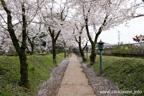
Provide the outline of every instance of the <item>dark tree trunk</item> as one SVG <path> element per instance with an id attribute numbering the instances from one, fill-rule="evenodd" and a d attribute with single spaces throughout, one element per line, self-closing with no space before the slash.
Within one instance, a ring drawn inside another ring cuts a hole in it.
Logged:
<path id="1" fill-rule="evenodd" d="M 63 43 L 64 51 L 64 58 L 68 57 L 67 56 L 66 44 L 66 43 L 63 39 Z"/>
<path id="2" fill-rule="evenodd" d="M 87 46 L 87 42 L 84 47 L 82 49 L 82 54 L 81 54 L 84 62 L 87 60 L 85 56 L 84 51 Z"/>
<path id="3" fill-rule="evenodd" d="M 53 59 L 53 63 L 56 63 L 56 43 L 54 39 L 54 36 L 52 39 L 52 47 Z"/>
<path id="4" fill-rule="evenodd" d="M 21 80 L 20 85 L 21 85 L 29 89 L 30 87 L 30 85 L 28 77 L 28 68 L 27 57 L 25 51 L 24 50 L 20 52 L 22 53 L 19 53 L 20 64 L 20 68 Z"/>
<path id="5" fill-rule="evenodd" d="M 78 45 L 79 43 L 79 48 L 81 56 L 83 61 L 85 62 L 86 60 L 84 53 L 84 51 L 81 46 L 81 38 L 79 42 Z"/>
<path id="6" fill-rule="evenodd" d="M 84 27 L 81 28 L 81 31 L 79 32 L 79 36 L 77 40 L 77 37 L 75 36 L 75 40 L 76 40 L 76 42 L 78 43 L 79 46 L 80 55 L 81 55 L 83 61 L 85 62 L 86 61 L 85 55 L 84 55 L 84 50 L 87 45 L 87 42 L 86 45 L 84 46 L 84 48 L 81 47 L 81 34 L 82 34 L 82 31 Z M 77 26 L 76 26 L 77 27 Z M 78 28 L 77 29 L 78 29 Z"/>
<path id="7" fill-rule="evenodd" d="M 34 44 L 32 44 L 31 47 L 31 51 L 30 55 L 33 55 L 34 51 Z"/>
<path id="8" fill-rule="evenodd" d="M 65 49 L 64 50 L 64 58 L 68 57 L 67 56 L 67 53 Z"/>
<path id="9" fill-rule="evenodd" d="M 81 54 L 82 59 L 85 63 L 86 59 L 83 51 L 80 52 Z"/>
<path id="10" fill-rule="evenodd" d="M 29 43 L 31 47 L 31 51 L 29 50 L 30 51 L 30 55 L 33 55 L 34 51 L 34 45 L 35 47 L 34 41 L 35 37 L 32 38 L 32 41 L 29 36 L 27 36 L 28 40 Z"/>
<path id="11" fill-rule="evenodd" d="M 90 47 L 92 47 L 91 50 L 90 61 L 90 65 L 94 65 L 95 63 L 96 57 L 95 44 L 94 44 Z"/>
<path id="12" fill-rule="evenodd" d="M 48 29 L 49 29 L 50 34 L 52 41 L 52 49 L 53 59 L 53 63 L 56 64 L 56 42 L 60 34 L 61 30 L 59 31 L 58 32 L 55 37 L 55 30 L 51 30 L 50 26 Z"/>
<path id="13" fill-rule="evenodd" d="M 22 14 L 23 12 L 22 17 L 23 24 L 22 29 L 22 40 L 21 51 L 19 52 L 20 64 L 21 66 L 20 67 L 21 81 L 22 86 L 23 86 L 29 89 L 30 87 L 30 85 L 28 77 L 28 66 L 26 54 L 26 50 L 27 44 L 26 45 L 27 36 L 27 32 L 26 31 L 27 25 L 25 13 L 25 7 L 23 3 L 22 6 Z"/>
<path id="14" fill-rule="evenodd" d="M 90 65 L 94 65 L 95 63 L 96 56 L 95 47 L 97 40 L 96 42 L 96 38 L 95 37 L 95 41 L 93 41 L 90 35 L 89 29 L 88 26 L 88 18 L 85 19 L 86 24 L 86 26 L 85 24 L 87 34 L 90 42 L 91 44 L 91 50 L 90 61 Z"/>

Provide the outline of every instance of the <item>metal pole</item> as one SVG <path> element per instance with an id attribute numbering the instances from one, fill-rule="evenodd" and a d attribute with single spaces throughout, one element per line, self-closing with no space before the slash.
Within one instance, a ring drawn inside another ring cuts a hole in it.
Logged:
<path id="1" fill-rule="evenodd" d="M 142 59 L 144 59 L 144 42 L 142 42 Z"/>
<path id="2" fill-rule="evenodd" d="M 118 31 L 118 48 L 120 45 L 120 31 Z"/>
<path id="3" fill-rule="evenodd" d="M 104 73 L 103 72 L 102 67 L 102 50 L 100 50 L 100 74 Z"/>
<path id="4" fill-rule="evenodd" d="M 87 58 L 87 63 L 88 61 L 88 51 L 86 52 Z"/>

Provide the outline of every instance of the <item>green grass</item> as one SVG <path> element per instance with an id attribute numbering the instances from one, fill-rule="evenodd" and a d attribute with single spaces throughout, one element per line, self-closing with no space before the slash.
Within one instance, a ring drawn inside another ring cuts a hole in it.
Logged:
<path id="1" fill-rule="evenodd" d="M 50 74 L 52 69 L 57 66 L 52 63 L 52 55 L 35 55 L 31 56 L 26 57 L 28 58 L 29 70 L 29 76 L 31 87 L 30 91 L 24 88 L 19 86 L 20 76 L 20 65 L 19 61 L 18 56 L 0 56 L 0 96 L 33 96 L 38 93 L 37 92 L 39 87 L 42 83 L 50 78 Z M 63 54 L 58 54 L 57 57 L 57 63 L 61 62 L 63 58 Z"/>
<path id="2" fill-rule="evenodd" d="M 130 91 L 133 90 L 131 91 L 137 90 L 135 91 L 139 90 L 143 92 L 142 94 L 136 94 L 133 96 L 144 96 L 144 59 L 136 58 L 121 57 L 107 56 L 103 56 L 103 72 L 102 76 L 110 80 L 111 80 L 116 83 L 117 81 L 118 85 L 118 86 L 121 90 L 126 91 L 126 90 Z M 97 56 L 96 60 L 96 64 L 93 66 L 95 71 L 98 72 L 100 71 L 99 68 L 100 63 L 99 56 Z M 129 94 L 130 95 L 128 96 L 132 96 L 132 94 Z M 126 95 L 125 96 L 129 95 L 128 94 Z M 89 61 L 88 64 L 90 63 Z"/>

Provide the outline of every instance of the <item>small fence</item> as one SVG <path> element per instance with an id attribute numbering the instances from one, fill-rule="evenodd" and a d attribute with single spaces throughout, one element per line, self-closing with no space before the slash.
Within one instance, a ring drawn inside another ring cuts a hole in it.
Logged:
<path id="1" fill-rule="evenodd" d="M 144 52 L 139 51 L 135 50 L 130 50 L 122 52 L 115 52 L 113 48 L 109 49 L 104 49 L 103 51 L 103 55 L 111 56 L 115 56 L 126 57 L 140 57 L 144 58 Z M 97 51 L 96 49 L 97 53 L 98 55 L 99 53 L 98 49 Z"/>

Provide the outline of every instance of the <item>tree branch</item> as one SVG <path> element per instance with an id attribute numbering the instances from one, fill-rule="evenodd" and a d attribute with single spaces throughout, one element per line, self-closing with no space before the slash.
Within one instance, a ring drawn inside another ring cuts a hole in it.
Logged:
<path id="1" fill-rule="evenodd" d="M 82 51 L 87 47 L 87 43 L 88 43 L 87 41 L 85 45 L 82 49 Z"/>
<path id="2" fill-rule="evenodd" d="M 57 40 L 61 32 L 61 30 L 59 31 L 58 32 L 55 38 L 55 42 Z"/>
<path id="3" fill-rule="evenodd" d="M 13 28 L 12 21 L 11 11 L 8 9 L 6 4 L 4 0 L 0 0 L 3 8 L 7 14 L 7 21 L 8 31 L 10 34 L 10 36 L 12 40 L 13 44 L 16 49 L 17 52 L 20 52 L 20 48 L 17 37 L 16 38 L 15 32 Z"/>
<path id="4" fill-rule="evenodd" d="M 40 4 L 39 6 L 38 4 L 36 11 L 34 15 L 30 21 L 27 25 L 28 26 L 33 20 L 36 16 L 40 7 L 40 5 L 45 1 L 43 0 Z M 39 0 L 36 2 L 39 3 Z"/>
<path id="5" fill-rule="evenodd" d="M 75 35 L 74 34 L 75 40 L 78 44 L 79 42 Z"/>
<path id="6" fill-rule="evenodd" d="M 52 38 L 53 35 L 50 27 L 49 25 L 48 29 Z"/>
<path id="7" fill-rule="evenodd" d="M 96 43 L 99 35 L 100 35 L 102 31 L 104 26 L 106 25 L 106 21 L 107 21 L 108 16 L 107 13 L 102 24 L 99 28 L 97 34 L 96 34 L 94 43 Z"/>
<path id="8" fill-rule="evenodd" d="M 140 14 L 136 16 L 132 16 L 132 18 L 134 18 L 143 17 L 144 15 L 144 14 Z"/>
<path id="9" fill-rule="evenodd" d="M 27 27 L 27 23 L 25 13 L 25 7 L 24 3 L 21 5 L 22 9 L 22 23 L 23 21 L 22 30 L 22 43 L 21 47 L 22 49 L 26 49 L 26 45 L 27 35 L 26 29 Z"/>
<path id="10" fill-rule="evenodd" d="M 85 21 L 86 25 L 85 24 L 87 34 L 89 39 L 92 44 L 93 42 L 93 41 L 90 35 L 89 29 L 88 26 L 88 19 L 86 17 Z"/>

